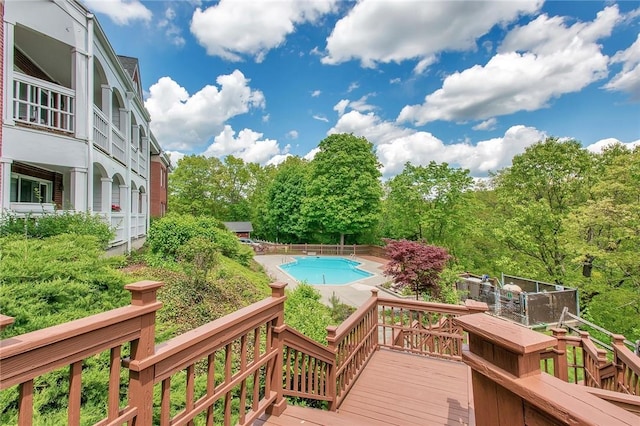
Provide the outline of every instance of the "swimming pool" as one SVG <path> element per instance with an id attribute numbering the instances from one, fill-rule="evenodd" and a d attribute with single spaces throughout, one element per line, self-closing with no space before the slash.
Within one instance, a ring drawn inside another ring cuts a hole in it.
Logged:
<path id="1" fill-rule="evenodd" d="M 361 264 L 358 262 L 338 257 L 295 256 L 295 261 L 281 265 L 280 268 L 298 281 L 305 281 L 310 284 L 318 285 L 327 284 L 347 284 L 357 280 L 373 276 L 373 274 L 357 268 Z"/>

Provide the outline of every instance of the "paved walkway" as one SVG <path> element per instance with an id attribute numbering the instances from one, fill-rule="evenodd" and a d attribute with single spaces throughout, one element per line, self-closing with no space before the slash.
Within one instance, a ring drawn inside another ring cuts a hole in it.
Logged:
<path id="1" fill-rule="evenodd" d="M 313 285 L 321 293 L 323 303 L 329 304 L 329 299 L 334 292 L 339 297 L 341 302 L 357 307 L 363 304 L 371 295 L 371 289 L 389 280 L 389 278 L 382 275 L 382 271 L 384 264 L 384 260 L 367 256 L 349 258 L 361 262 L 360 268 L 374 274 L 373 276 L 356 281 L 350 284 L 340 285 Z M 291 255 L 277 255 L 257 255 L 253 258 L 263 266 L 273 281 L 286 282 L 289 289 L 295 288 L 297 284 L 296 280 L 281 270 L 278 266 L 286 263 L 291 262 L 293 258 Z M 389 294 L 385 293 L 385 297 L 394 297 Z"/>

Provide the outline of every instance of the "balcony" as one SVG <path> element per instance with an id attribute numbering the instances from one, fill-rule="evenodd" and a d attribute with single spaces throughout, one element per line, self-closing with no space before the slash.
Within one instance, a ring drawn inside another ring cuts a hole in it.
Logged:
<path id="1" fill-rule="evenodd" d="M 73 135 L 75 127 L 74 105 L 75 101 L 75 91 L 71 89 L 31 77 L 18 72 L 14 72 L 13 118 L 17 123 Z"/>
<path id="2" fill-rule="evenodd" d="M 94 316 L 0 341 L 0 389 L 18 385 L 19 424 L 32 424 L 35 379 L 42 374 L 68 366 L 70 385 L 68 392 L 69 424 L 81 424 L 83 360 L 106 351 L 109 355 L 110 384 L 105 384 L 105 419 L 98 424 L 193 424 L 194 418 L 212 424 L 272 425 L 295 424 L 369 425 L 448 424 L 508 425 L 531 424 L 637 425 L 640 408 L 640 361 L 621 351 L 612 368 L 623 392 L 569 383 L 541 371 L 541 363 L 551 347 L 556 375 L 561 376 L 560 368 L 574 368 L 563 363 L 564 351 L 557 339 L 483 313 L 487 305 L 473 301 L 464 306 L 382 298 L 374 288 L 371 297 L 339 327 L 328 327 L 327 347 L 314 342 L 284 323 L 285 284 L 273 282 L 271 297 L 155 346 L 155 312 L 162 307 L 155 294 L 163 283 L 146 281 L 125 286 L 132 294 L 131 305 Z M 286 396 L 326 402 L 329 411 L 287 405 Z M 0 315 L 0 327 L 8 326 L 13 320 Z M 177 397 L 182 403 L 182 410 L 171 409 Z M 594 367 L 586 360 L 582 367 L 591 372 Z M 124 378 L 123 369 L 130 370 L 128 380 Z"/>

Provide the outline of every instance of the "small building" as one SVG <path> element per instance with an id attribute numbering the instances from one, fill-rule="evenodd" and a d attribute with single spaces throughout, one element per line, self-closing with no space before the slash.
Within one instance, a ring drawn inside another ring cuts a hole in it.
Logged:
<path id="1" fill-rule="evenodd" d="M 253 230 L 251 222 L 222 222 L 230 231 L 235 233 L 238 237 L 247 238 L 251 238 L 251 233 Z"/>

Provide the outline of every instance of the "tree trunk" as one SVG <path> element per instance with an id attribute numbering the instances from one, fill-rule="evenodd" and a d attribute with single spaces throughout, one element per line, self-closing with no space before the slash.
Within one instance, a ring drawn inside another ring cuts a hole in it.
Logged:
<path id="1" fill-rule="evenodd" d="M 344 238 L 345 234 L 344 233 L 340 233 L 340 252 L 341 256 L 343 254 Z"/>

